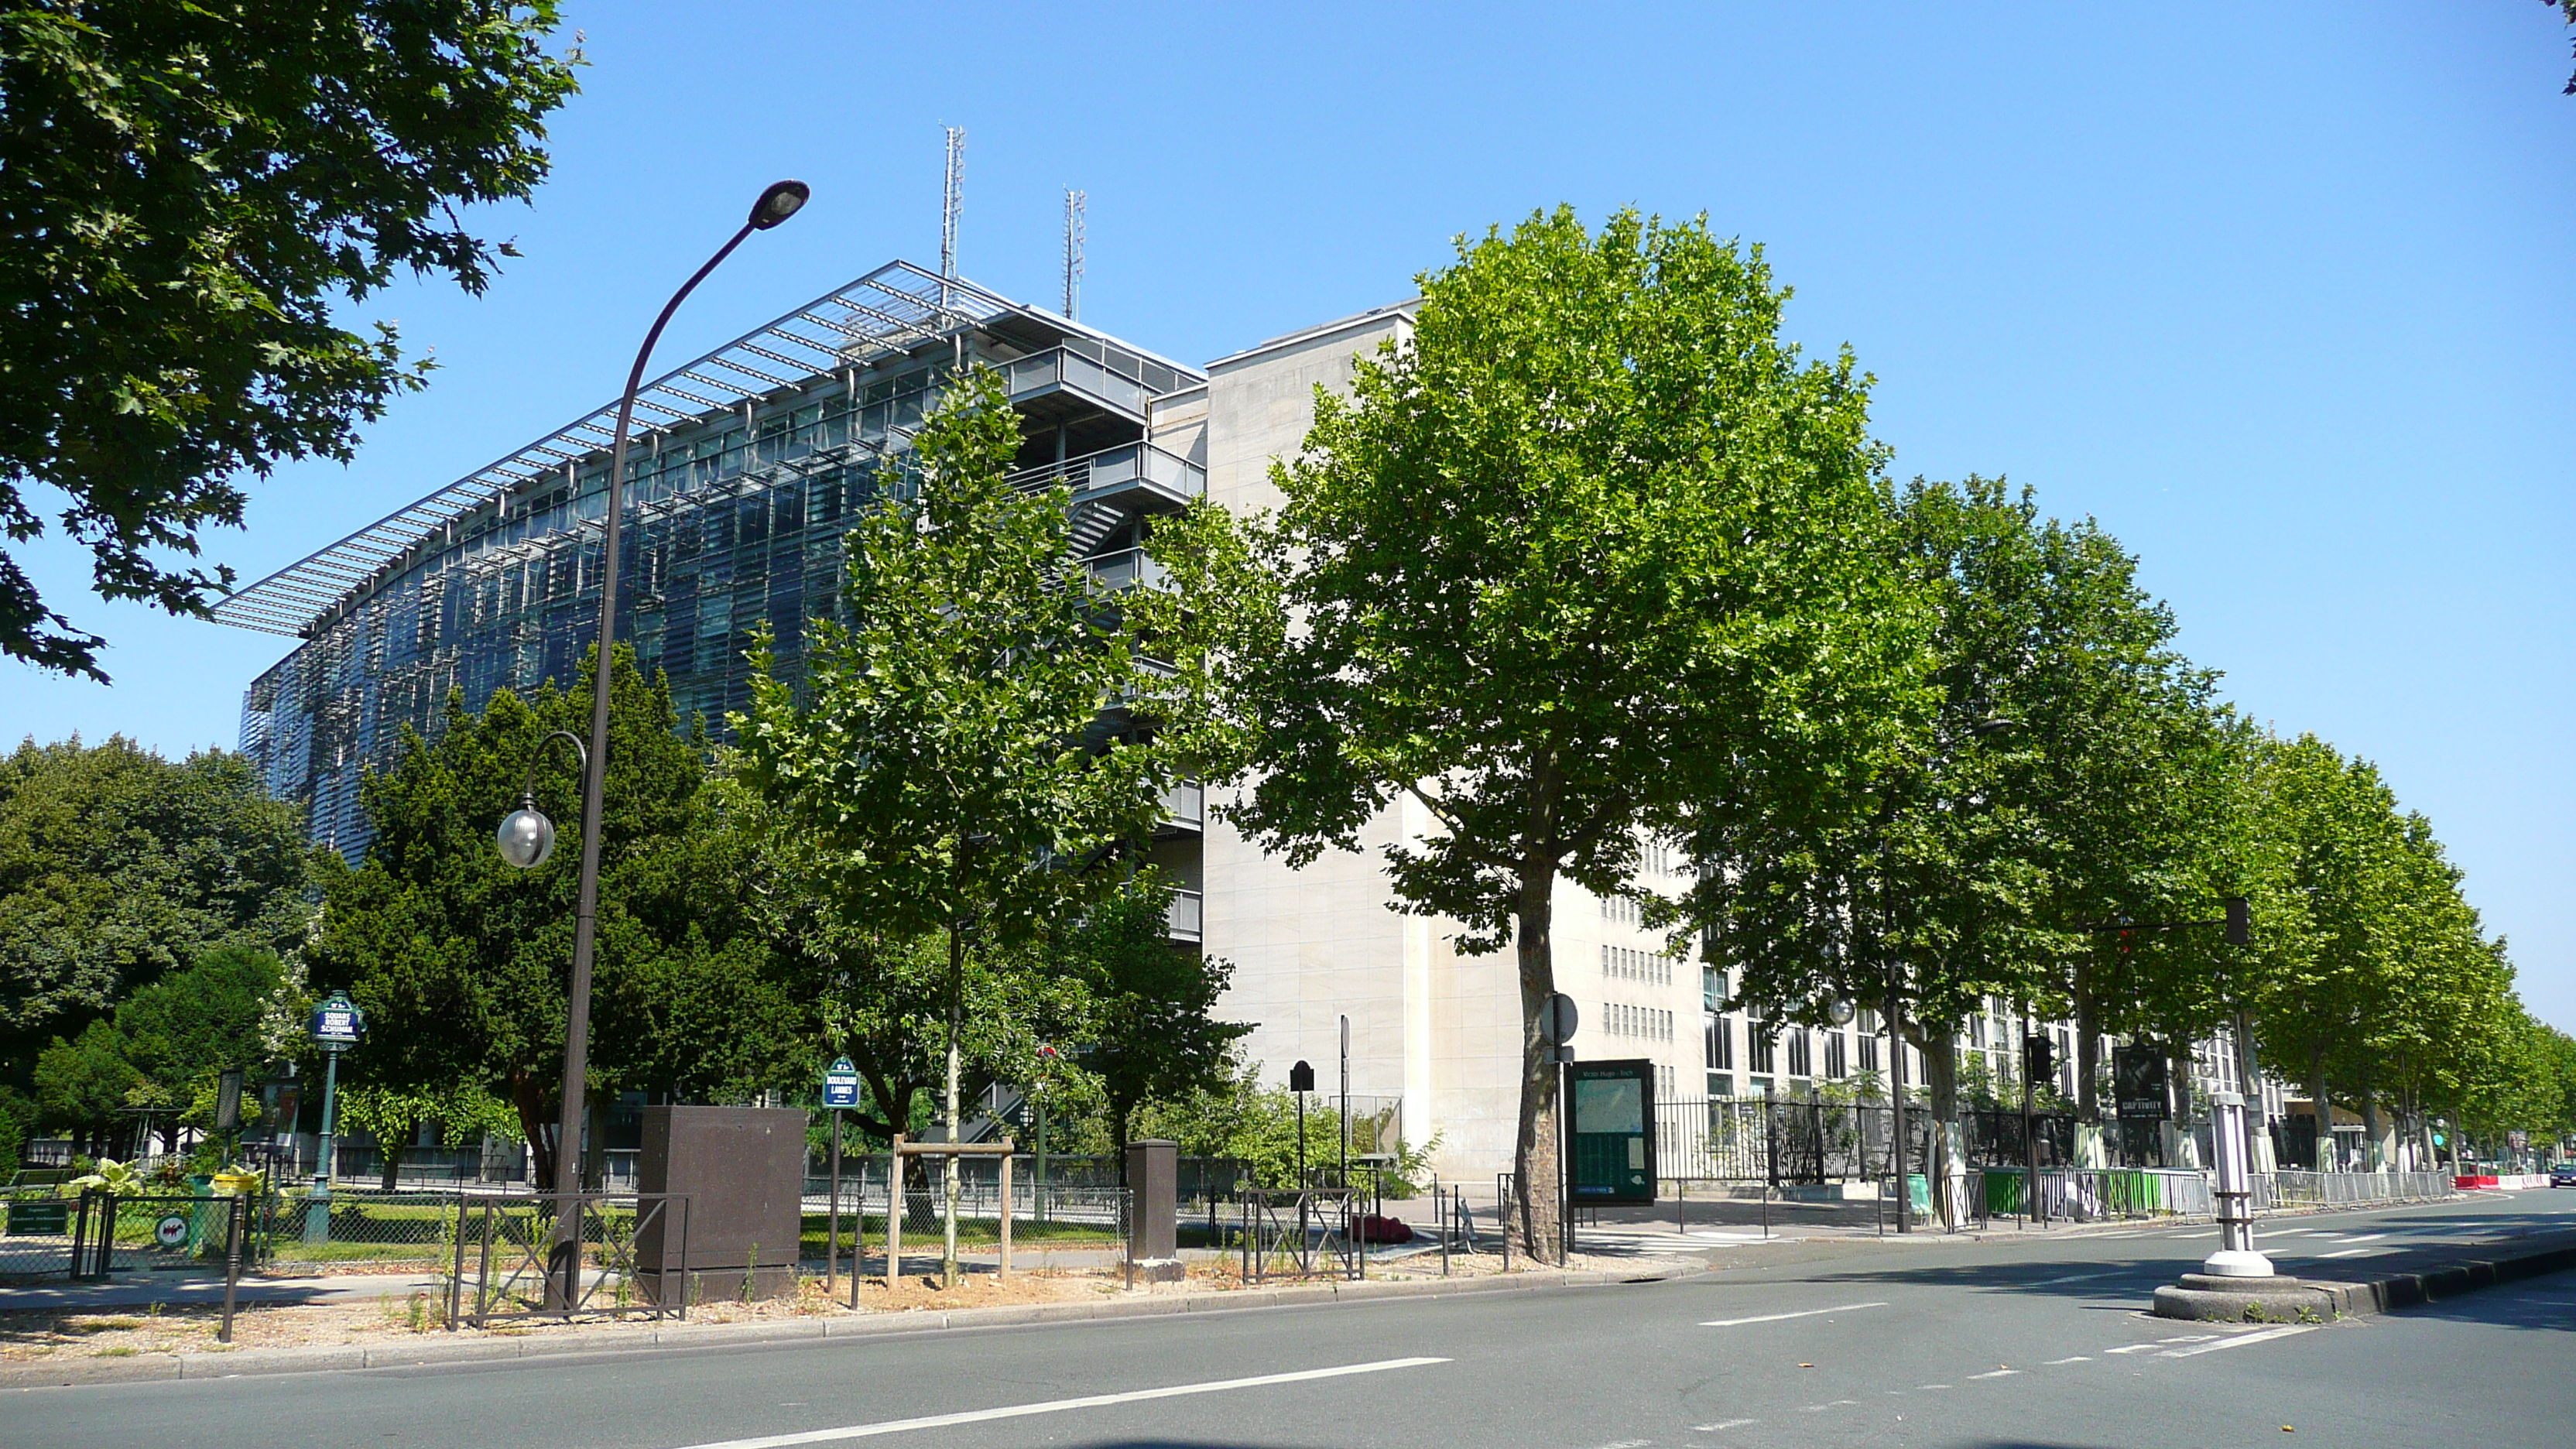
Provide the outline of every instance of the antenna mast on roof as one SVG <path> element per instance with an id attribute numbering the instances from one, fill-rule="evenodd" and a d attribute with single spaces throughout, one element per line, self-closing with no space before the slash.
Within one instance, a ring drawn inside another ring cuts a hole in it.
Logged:
<path id="1" fill-rule="evenodd" d="M 966 131 L 958 127 L 946 127 L 946 159 L 941 240 L 941 276 L 951 278 L 957 277 L 956 254 L 957 236 L 961 199 L 963 152 Z"/>
<path id="2" fill-rule="evenodd" d="M 1070 320 L 1078 320 L 1079 289 L 1085 268 L 1085 209 L 1088 192 L 1069 188 L 1065 194 L 1064 315 Z"/>

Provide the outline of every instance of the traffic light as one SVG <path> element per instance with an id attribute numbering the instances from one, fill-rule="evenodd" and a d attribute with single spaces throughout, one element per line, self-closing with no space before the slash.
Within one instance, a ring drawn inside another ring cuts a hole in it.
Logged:
<path id="1" fill-rule="evenodd" d="M 2229 896 L 2224 899 L 2225 915 L 2225 940 L 2229 945 L 2244 946 L 2251 944 L 2250 905 L 2243 896 Z"/>
<path id="2" fill-rule="evenodd" d="M 2025 1074 L 2027 1080 L 2036 1083 L 2051 1079 L 2054 1075 L 2056 1063 L 2054 1043 L 2047 1036 L 2034 1034 L 2026 1037 L 2023 1045 Z"/>

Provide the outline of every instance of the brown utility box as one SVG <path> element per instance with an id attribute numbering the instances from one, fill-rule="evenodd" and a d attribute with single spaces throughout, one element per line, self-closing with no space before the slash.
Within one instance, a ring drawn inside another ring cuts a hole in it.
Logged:
<path id="1" fill-rule="evenodd" d="M 1127 1249 L 1130 1261 L 1176 1261 L 1177 1187 L 1177 1142 L 1167 1139 L 1144 1139 L 1130 1142 L 1126 1151 L 1127 1185 L 1130 1196 L 1131 1223 Z"/>
<path id="2" fill-rule="evenodd" d="M 638 1193 L 686 1196 L 646 1222 L 637 1234 L 638 1277 L 676 1294 L 685 1283 L 690 1303 L 793 1294 L 801 1245 L 801 1209 L 807 1153 L 807 1114 L 804 1110 L 694 1106 L 657 1106 L 644 1109 L 638 1171 Z"/>

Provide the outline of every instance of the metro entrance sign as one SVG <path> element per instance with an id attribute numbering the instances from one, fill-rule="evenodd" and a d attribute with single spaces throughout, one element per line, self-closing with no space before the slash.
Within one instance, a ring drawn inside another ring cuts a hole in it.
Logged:
<path id="1" fill-rule="evenodd" d="M 852 1062 L 845 1056 L 835 1060 L 825 1072 L 823 1084 L 823 1107 L 836 1109 L 853 1108 L 859 1106 L 859 1077 Z"/>

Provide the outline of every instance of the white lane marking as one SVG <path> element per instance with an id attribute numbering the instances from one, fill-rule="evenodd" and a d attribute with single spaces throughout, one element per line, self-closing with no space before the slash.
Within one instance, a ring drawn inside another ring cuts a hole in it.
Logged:
<path id="1" fill-rule="evenodd" d="M 2051 1286 L 2078 1282 L 2143 1275 L 2161 1272 L 2157 1269 L 2138 1267 L 2111 1271 L 2069 1275 L 2038 1281 L 2025 1285 L 2030 1287 Z"/>
<path id="2" fill-rule="evenodd" d="M 1922 1390 L 1946 1390 L 1952 1388 L 1952 1385 L 1944 1383 L 1929 1383 L 1919 1386 Z"/>
<path id="3" fill-rule="evenodd" d="M 1626 1440 L 1616 1441 L 1600 1446 L 1599 1449 L 1649 1449 L 1653 1441 L 1647 1440 Z"/>
<path id="4" fill-rule="evenodd" d="M 2386 1238 L 2389 1234 L 2384 1232 L 2345 1237 L 2343 1241 L 2350 1243 L 2359 1243 L 2375 1241 Z"/>
<path id="5" fill-rule="evenodd" d="M 1448 1363 L 1448 1358 L 1412 1357 L 1235 1379 L 1080 1397 L 923 1417 L 697 1444 L 684 1449 L 778 1449 L 1074 1410 Z"/>
<path id="6" fill-rule="evenodd" d="M 1815 1405 L 1803 1406 L 1802 1411 L 1811 1413 L 1824 1411 L 1837 1406 L 1855 1405 L 1858 1401 L 1846 1399 Z"/>
<path id="7" fill-rule="evenodd" d="M 2383 1250 L 2372 1248 L 2352 1248 L 2339 1251 L 2315 1255 L 2322 1259 L 2336 1259 L 2375 1253 Z"/>
<path id="8" fill-rule="evenodd" d="M 2217 1336 L 2212 1334 L 2192 1334 L 2189 1335 L 2170 1336 L 2156 1341 L 2162 1344 L 2205 1342 Z"/>
<path id="9" fill-rule="evenodd" d="M 2045 1366 L 2058 1366 L 2068 1364 L 2093 1361 L 2090 1356 L 2077 1355 L 2048 1362 Z"/>
<path id="10" fill-rule="evenodd" d="M 2001 1369 L 1968 1376 L 1973 1380 L 1986 1380 L 2019 1375 L 2022 1371 L 2006 1369 Z"/>
<path id="11" fill-rule="evenodd" d="M 2201 1344 L 2191 1347 L 2168 1350 L 2159 1356 L 2180 1358 L 2240 1347 L 2312 1331 L 2316 1325 L 2289 1325 Z"/>
<path id="12" fill-rule="evenodd" d="M 1864 1302 L 1834 1307 L 1726 1320 L 1701 1322 L 1698 1326 L 1709 1327 L 1722 1327 L 1779 1321 L 1887 1306 L 1886 1302 Z"/>
<path id="13" fill-rule="evenodd" d="M 1758 1424 L 1760 1420 L 1749 1418 L 1738 1418 L 1702 1425 L 1692 1426 L 1693 1432 L 1714 1432 L 1732 1428 Z"/>
<path id="14" fill-rule="evenodd" d="M 2107 1354 L 2126 1354 L 2155 1351 L 2160 1345 L 2152 1343 L 2113 1347 L 2103 1350 Z"/>

